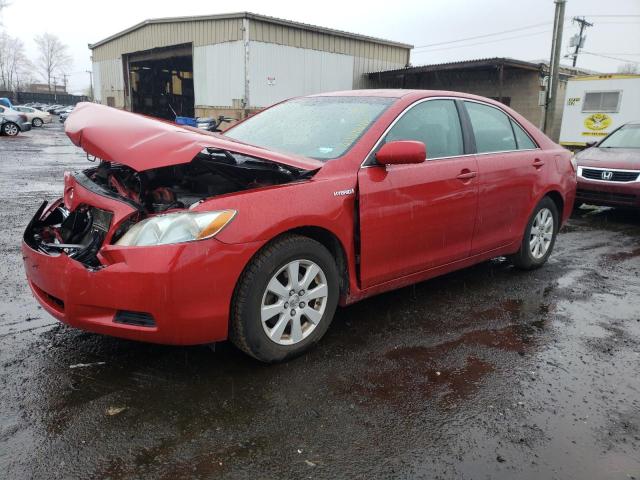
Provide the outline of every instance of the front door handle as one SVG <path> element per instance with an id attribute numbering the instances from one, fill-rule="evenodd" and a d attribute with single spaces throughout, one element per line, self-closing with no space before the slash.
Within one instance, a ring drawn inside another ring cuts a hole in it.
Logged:
<path id="1" fill-rule="evenodd" d="M 533 166 L 538 169 L 544 165 L 545 163 L 544 161 L 538 158 L 536 158 L 533 162 Z"/>
<path id="2" fill-rule="evenodd" d="M 467 169 L 464 169 L 460 174 L 456 176 L 457 179 L 464 180 L 469 180 L 477 176 L 477 172 L 471 171 Z"/>

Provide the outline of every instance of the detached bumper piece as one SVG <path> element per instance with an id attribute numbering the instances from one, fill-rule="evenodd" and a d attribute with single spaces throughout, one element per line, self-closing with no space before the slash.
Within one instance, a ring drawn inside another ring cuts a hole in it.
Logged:
<path id="1" fill-rule="evenodd" d="M 101 247 L 110 227 L 113 213 L 94 207 L 82 205 L 70 213 L 61 202 L 43 216 L 47 205 L 45 200 L 25 230 L 24 239 L 25 243 L 35 250 L 39 251 L 48 255 L 58 255 L 62 253 L 90 268 L 100 268 L 101 264 L 97 257 L 97 253 Z"/>

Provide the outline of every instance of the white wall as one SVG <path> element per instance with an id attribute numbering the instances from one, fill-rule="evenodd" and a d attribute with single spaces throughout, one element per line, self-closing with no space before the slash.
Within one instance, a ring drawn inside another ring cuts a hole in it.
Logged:
<path id="1" fill-rule="evenodd" d="M 193 65 L 195 100 L 195 106 L 224 106 L 231 107 L 234 99 L 241 99 L 244 95 L 244 50 L 242 41 L 236 41 L 198 47 L 193 48 Z"/>
<path id="2" fill-rule="evenodd" d="M 94 96 L 99 103 L 107 104 L 107 97 L 114 97 L 115 101 L 115 106 L 120 108 L 124 106 L 124 82 L 122 60 L 119 59 L 115 60 L 107 60 L 93 63 Z"/>
<path id="3" fill-rule="evenodd" d="M 624 123 L 640 119 L 640 76 L 622 75 L 604 75 L 600 76 L 588 76 L 569 79 L 564 97 L 564 109 L 562 115 L 562 120 L 560 136 L 560 143 L 569 145 L 574 144 L 584 145 L 588 142 L 600 140 Z M 605 128 L 595 130 L 588 127 L 585 123 L 586 119 L 599 112 L 582 112 L 584 99 L 587 92 L 599 92 L 602 91 L 621 91 L 621 96 L 618 112 L 603 112 L 609 119 L 603 123 Z"/>
<path id="4" fill-rule="evenodd" d="M 249 48 L 250 54 L 249 67 L 250 107 L 265 107 L 290 97 L 339 90 L 349 90 L 353 88 L 354 78 L 354 57 L 346 55 L 274 44 L 252 41 Z"/>

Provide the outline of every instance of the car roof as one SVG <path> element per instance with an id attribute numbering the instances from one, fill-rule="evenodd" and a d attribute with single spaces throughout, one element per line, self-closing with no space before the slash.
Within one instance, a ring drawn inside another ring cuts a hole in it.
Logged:
<path id="1" fill-rule="evenodd" d="M 325 96 L 346 97 L 379 97 L 394 98 L 398 99 L 407 97 L 412 101 L 422 98 L 435 97 L 459 97 L 463 99 L 469 99 L 476 100 L 504 107 L 504 105 L 491 99 L 468 93 L 456 91 L 440 90 L 412 89 L 360 89 L 356 90 L 349 90 L 321 93 L 307 96 L 309 97 L 321 97 Z"/>

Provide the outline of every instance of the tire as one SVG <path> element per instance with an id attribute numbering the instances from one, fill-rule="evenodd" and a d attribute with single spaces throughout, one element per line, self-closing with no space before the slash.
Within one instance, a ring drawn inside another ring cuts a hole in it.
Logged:
<path id="1" fill-rule="evenodd" d="M 532 214 L 527 225 L 519 251 L 512 257 L 512 261 L 515 266 L 521 269 L 530 270 L 538 268 L 546 262 L 550 255 L 553 249 L 559 228 L 559 214 L 556 204 L 548 197 L 544 197 L 537 205 Z M 539 223 L 543 226 L 538 228 Z"/>
<path id="2" fill-rule="evenodd" d="M 232 300 L 229 338 L 238 348 L 259 361 L 270 363 L 283 361 L 300 355 L 317 343 L 327 330 L 333 318 L 339 297 L 339 278 L 335 261 L 330 252 L 321 244 L 313 239 L 296 235 L 286 235 L 267 244 L 249 263 L 240 278 Z M 297 264 L 298 280 L 292 284 L 289 274 L 290 268 L 295 269 Z"/>
<path id="3" fill-rule="evenodd" d="M 34 118 L 32 121 L 32 126 L 35 127 L 42 127 L 43 125 L 43 120 L 39 118 Z"/>
<path id="4" fill-rule="evenodd" d="M 1 130 L 4 135 L 11 136 L 17 136 L 20 131 L 20 128 L 16 123 L 12 122 L 7 122 L 2 125 Z"/>

